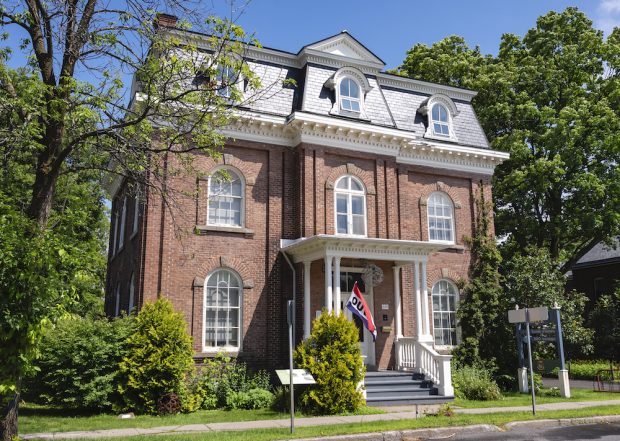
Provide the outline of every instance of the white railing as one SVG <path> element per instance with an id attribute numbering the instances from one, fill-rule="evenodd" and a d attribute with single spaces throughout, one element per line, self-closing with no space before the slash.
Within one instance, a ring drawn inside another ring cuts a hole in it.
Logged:
<path id="1" fill-rule="evenodd" d="M 397 369 L 412 369 L 417 372 L 425 374 L 437 387 L 439 395 L 446 396 L 450 396 L 454 395 L 454 390 L 452 386 L 450 360 L 451 362 L 452 355 L 442 355 L 436 352 L 431 344 L 417 341 L 415 338 L 407 337 L 405 338 L 400 338 L 395 342 L 396 362 Z"/>

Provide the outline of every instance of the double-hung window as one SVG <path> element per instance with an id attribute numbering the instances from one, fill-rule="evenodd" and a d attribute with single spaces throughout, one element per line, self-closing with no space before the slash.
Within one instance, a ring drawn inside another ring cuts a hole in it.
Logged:
<path id="1" fill-rule="evenodd" d="M 342 110 L 360 113 L 361 109 L 360 87 L 353 79 L 346 77 L 340 81 L 340 106 Z"/>
<path id="2" fill-rule="evenodd" d="M 458 293 L 456 287 L 450 282 L 446 280 L 440 280 L 432 287 L 433 319 L 433 323 L 435 344 L 442 346 L 453 346 L 457 345 L 457 335 L 456 314 Z"/>
<path id="3" fill-rule="evenodd" d="M 341 235 L 362 236 L 366 236 L 366 197 L 365 190 L 361 182 L 356 178 L 352 176 L 343 176 L 336 182 L 335 191 L 335 209 L 336 233 Z"/>
<path id="4" fill-rule="evenodd" d="M 204 333 L 203 346 L 205 350 L 223 349 L 228 350 L 238 350 L 240 346 L 242 287 L 239 277 L 229 269 L 218 269 L 209 276 L 205 285 L 204 318 Z"/>
<path id="5" fill-rule="evenodd" d="M 434 104 L 431 111 L 431 121 L 433 129 L 433 133 L 436 135 L 449 137 L 450 135 L 449 118 L 448 111 L 444 105 L 440 104 Z"/>
<path id="6" fill-rule="evenodd" d="M 430 195 L 427 203 L 428 215 L 428 222 L 429 240 L 435 242 L 454 243 L 454 230 L 453 205 L 451 200 L 447 194 L 439 192 L 435 192 Z"/>
<path id="7" fill-rule="evenodd" d="M 218 169 L 209 179 L 208 192 L 207 224 L 218 226 L 237 226 L 241 227 L 243 223 L 243 190 L 244 184 L 240 175 L 230 168 Z"/>

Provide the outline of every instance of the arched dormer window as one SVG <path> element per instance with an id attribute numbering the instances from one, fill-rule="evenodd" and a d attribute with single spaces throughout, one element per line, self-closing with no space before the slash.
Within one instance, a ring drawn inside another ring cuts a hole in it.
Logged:
<path id="1" fill-rule="evenodd" d="M 427 203 L 428 225 L 429 241 L 447 243 L 454 243 L 454 206 L 449 196 L 442 192 L 434 192 L 429 197 Z"/>
<path id="2" fill-rule="evenodd" d="M 244 223 L 244 181 L 241 174 L 235 169 L 227 167 L 217 169 L 209 178 L 208 185 L 208 194 L 207 225 L 242 227 Z"/>
<path id="3" fill-rule="evenodd" d="M 350 67 L 343 67 L 327 80 L 325 86 L 330 89 L 334 90 L 335 96 L 334 103 L 330 112 L 332 114 L 367 119 L 364 102 L 366 94 L 371 90 L 370 84 L 364 74 L 356 68 Z"/>
<path id="4" fill-rule="evenodd" d="M 220 268 L 211 273 L 207 278 L 204 291 L 203 351 L 217 351 L 221 350 L 238 351 L 241 345 L 242 313 L 242 294 L 243 288 L 240 277 L 230 269 Z"/>
<path id="5" fill-rule="evenodd" d="M 354 112 L 359 113 L 361 109 L 360 88 L 358 84 L 350 77 L 344 77 L 340 82 L 339 88 L 340 90 L 340 110 L 350 111 Z"/>
<path id="6" fill-rule="evenodd" d="M 418 111 L 428 117 L 428 124 L 426 132 L 424 136 L 430 138 L 453 141 L 457 141 L 456 133 L 454 129 L 453 118 L 459 113 L 455 104 L 448 96 L 437 94 L 427 99 Z"/>
<path id="7" fill-rule="evenodd" d="M 335 212 L 335 226 L 336 234 L 354 236 L 366 236 L 366 192 L 364 187 L 360 180 L 353 176 L 345 175 L 340 178 L 336 181 L 334 194 Z"/>
<path id="8" fill-rule="evenodd" d="M 458 298 L 458 291 L 455 285 L 447 280 L 441 280 L 433 285 L 432 292 L 433 318 L 433 326 L 435 345 L 442 346 L 453 346 L 457 345 L 457 331 L 456 314 Z"/>

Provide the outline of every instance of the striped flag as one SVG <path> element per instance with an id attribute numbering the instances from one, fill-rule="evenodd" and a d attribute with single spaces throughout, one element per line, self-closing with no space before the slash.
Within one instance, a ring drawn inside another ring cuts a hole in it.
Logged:
<path id="1" fill-rule="evenodd" d="M 351 295 L 346 305 L 350 311 L 361 319 L 365 326 L 372 335 L 373 337 L 373 341 L 376 341 L 377 332 L 371 312 L 358 287 L 355 281 Z"/>

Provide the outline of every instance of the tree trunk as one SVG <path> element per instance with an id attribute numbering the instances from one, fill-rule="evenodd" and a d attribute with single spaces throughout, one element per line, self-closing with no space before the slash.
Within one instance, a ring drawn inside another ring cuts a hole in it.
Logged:
<path id="1" fill-rule="evenodd" d="M 47 170 L 43 168 L 38 168 L 36 172 L 35 181 L 33 187 L 33 191 L 30 205 L 28 209 L 28 214 L 32 219 L 36 220 L 40 228 L 44 230 L 47 225 L 52 206 L 54 191 L 59 172 L 58 170 Z"/>
<path id="2" fill-rule="evenodd" d="M 0 424 L 0 441 L 14 441 L 18 436 L 18 410 L 20 398 L 19 392 L 16 392 L 12 400 L 7 405 L 4 410 Z"/>

